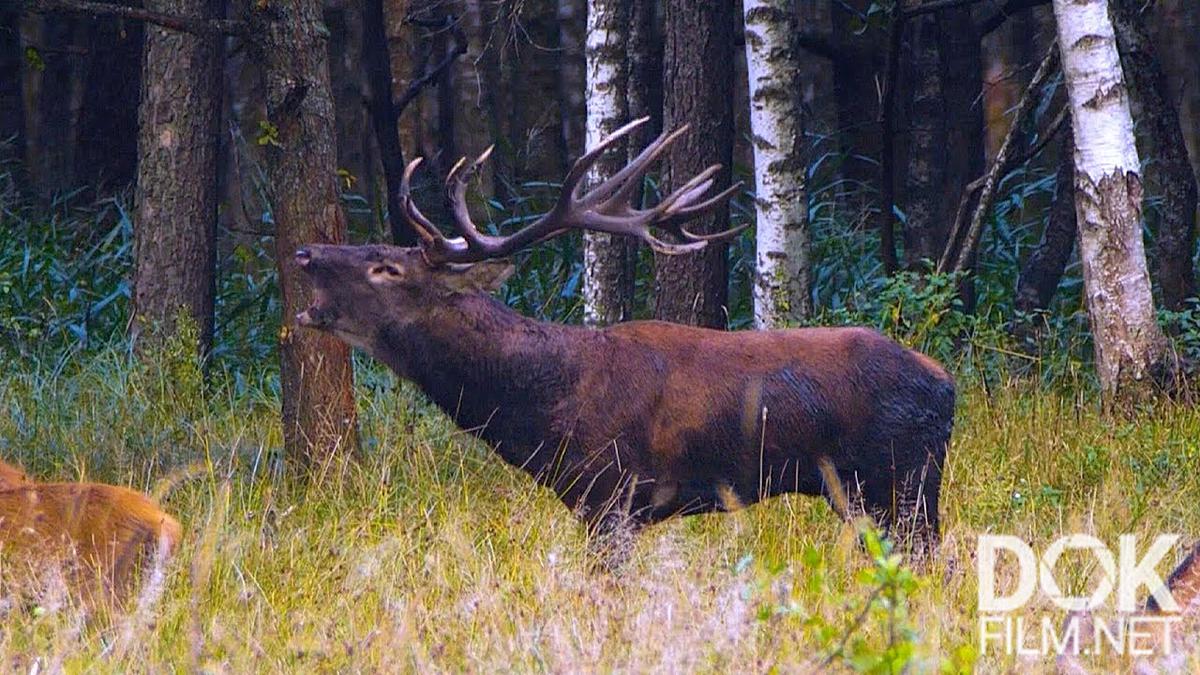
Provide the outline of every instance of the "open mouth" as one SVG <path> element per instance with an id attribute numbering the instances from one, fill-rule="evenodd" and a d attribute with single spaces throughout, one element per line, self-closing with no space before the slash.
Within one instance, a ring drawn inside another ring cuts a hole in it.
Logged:
<path id="1" fill-rule="evenodd" d="M 314 289 L 313 300 L 309 308 L 296 315 L 297 324 L 303 327 L 319 329 L 329 328 L 337 317 L 337 311 L 329 305 L 327 295 L 322 289 Z"/>

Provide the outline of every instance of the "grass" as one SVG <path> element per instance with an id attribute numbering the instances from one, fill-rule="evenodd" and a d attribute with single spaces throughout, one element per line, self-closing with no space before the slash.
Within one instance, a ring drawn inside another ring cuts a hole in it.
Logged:
<path id="1" fill-rule="evenodd" d="M 945 544 L 939 561 L 914 575 L 881 550 L 869 556 L 821 499 L 784 497 L 732 514 L 687 518 L 657 526 L 640 537 L 629 566 L 616 575 L 592 572 L 581 527 L 554 497 L 455 429 L 412 390 L 371 366 L 359 367 L 365 460 L 311 483 L 293 482 L 279 470 L 280 431 L 271 379 L 216 374 L 205 385 L 194 365 L 176 357 L 141 366 L 115 350 L 50 366 L 8 370 L 0 375 L 0 457 L 21 462 L 38 478 L 103 480 L 154 491 L 157 480 L 194 462 L 200 465 L 167 489 L 162 503 L 185 524 L 186 543 L 168 569 L 162 596 L 149 606 L 103 621 L 81 622 L 76 612 L 51 605 L 0 610 L 0 663 L 11 669 L 115 672 L 181 670 L 221 672 L 430 671 L 805 671 L 832 668 L 880 672 L 1039 669 L 1046 665 L 978 651 L 974 549 L 979 533 L 1016 534 L 1040 550 L 1061 533 L 1084 531 L 1113 543 L 1121 533 L 1194 532 L 1200 511 L 1200 411 L 1170 404 L 1128 423 L 1102 418 L 1092 401 L 1018 382 L 963 391 L 944 489 Z M 1058 577 L 1079 584 L 1093 571 L 1083 557 L 1063 560 Z M 1129 663 L 1110 657 L 1099 664 L 1106 671 Z"/>

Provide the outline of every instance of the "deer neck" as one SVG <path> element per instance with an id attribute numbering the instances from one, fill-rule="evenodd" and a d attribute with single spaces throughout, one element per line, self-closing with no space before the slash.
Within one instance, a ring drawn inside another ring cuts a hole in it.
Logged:
<path id="1" fill-rule="evenodd" d="M 485 294 L 457 295 L 414 323 L 386 328 L 382 338 L 386 362 L 399 375 L 417 384 L 426 395 L 464 429 L 476 431 L 487 441 L 508 446 L 500 451 L 506 458 L 520 446 L 552 441 L 554 411 L 572 392 L 577 370 L 576 357 L 584 348 L 581 343 L 593 335 L 592 331 L 532 320 L 517 313 Z"/>

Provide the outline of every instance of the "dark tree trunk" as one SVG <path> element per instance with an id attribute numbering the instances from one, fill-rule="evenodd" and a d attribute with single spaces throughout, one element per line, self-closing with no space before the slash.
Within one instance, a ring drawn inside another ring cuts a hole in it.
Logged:
<path id="1" fill-rule="evenodd" d="M 633 133 L 629 144 L 631 158 L 657 136 L 662 127 L 663 98 L 663 49 L 661 32 L 657 21 L 656 0 L 631 0 L 631 18 L 628 40 L 628 88 L 626 96 L 630 119 L 650 116 L 650 122 Z"/>
<path id="2" fill-rule="evenodd" d="M 909 27 L 914 54 L 911 64 L 911 104 L 908 115 L 910 132 L 905 192 L 906 196 L 905 257 L 908 267 L 918 269 L 923 260 L 937 260 L 945 248 L 950 226 L 967 184 L 976 179 L 983 171 L 982 58 L 979 38 L 972 21 L 969 7 L 941 11 L 915 20 Z"/>
<path id="3" fill-rule="evenodd" d="M 335 117 L 338 181 L 340 192 L 366 197 L 370 195 L 369 183 L 371 154 L 369 150 L 370 132 L 372 125 L 365 103 L 366 88 L 363 57 L 365 24 L 361 0 L 339 0 L 332 2 L 326 0 L 324 8 L 324 19 L 329 31 L 328 46 L 332 93 L 335 106 Z M 351 228 L 375 230 L 377 224 L 371 221 L 374 215 L 372 211 L 359 208 L 348 214 Z"/>
<path id="4" fill-rule="evenodd" d="M 74 187 L 74 155 L 78 139 L 78 109 L 81 59 L 75 48 L 82 19 L 66 16 L 25 14 L 20 20 L 21 43 L 36 50 L 37 60 L 22 59 L 21 78 L 25 129 L 24 138 L 24 164 L 32 187 L 45 197 Z"/>
<path id="5" fill-rule="evenodd" d="M 212 344 L 216 246 L 218 134 L 221 112 L 221 44 L 218 36 L 201 37 L 156 26 L 147 26 L 145 35 L 142 96 L 139 111 L 138 168 L 134 251 L 133 298 L 135 339 L 141 348 L 175 332 L 175 321 L 181 312 L 194 321 L 199 331 L 198 349 L 204 354 Z M 223 13 L 220 0 L 157 0 L 146 7 L 163 13 L 212 18 Z"/>
<path id="6" fill-rule="evenodd" d="M 879 30 L 865 26 L 862 20 L 871 4 L 871 0 L 849 0 L 832 3 L 832 22 L 835 39 L 841 50 L 832 61 L 834 90 L 838 115 L 838 123 L 844 156 L 843 176 L 854 187 L 875 185 L 879 177 L 877 164 L 882 147 L 879 121 L 880 115 L 879 87 L 884 68 L 886 39 Z"/>
<path id="7" fill-rule="evenodd" d="M 585 92 L 586 82 L 586 62 L 584 52 L 584 43 L 586 31 L 587 0 L 558 0 L 558 39 L 559 43 L 558 82 L 560 121 L 560 171 L 564 176 L 573 158 L 579 157 L 584 152 L 586 116 Z"/>
<path id="8" fill-rule="evenodd" d="M 1190 164 L 1178 114 L 1142 14 L 1145 3 L 1131 0 L 1113 0 L 1111 11 L 1124 69 L 1141 115 L 1141 126 L 1153 151 L 1147 154 L 1157 159 L 1145 166 L 1147 182 L 1162 194 L 1161 218 L 1155 244 L 1156 274 L 1165 308 L 1178 311 L 1184 308 L 1187 300 L 1197 294 L 1193 262 L 1196 244 L 1197 183 Z"/>
<path id="9" fill-rule="evenodd" d="M 349 346 L 324 333 L 296 329 L 291 318 L 307 307 L 309 288 L 292 256 L 298 247 L 311 243 L 343 243 L 346 238 L 346 222 L 339 200 L 336 177 L 334 113 L 320 0 L 287 0 L 260 5 L 256 16 L 262 41 L 268 120 L 277 133 L 267 152 L 267 170 L 276 234 L 276 251 L 284 318 L 280 347 L 285 452 L 290 462 L 320 468 L 355 443 L 355 412 Z"/>
<path id="10" fill-rule="evenodd" d="M 910 269 L 921 269 L 924 260 L 936 260 L 944 247 L 948 224 L 943 190 L 946 183 L 947 134 L 948 112 L 940 46 L 943 41 L 939 19 L 935 14 L 916 18 L 908 27 L 909 43 L 913 52 L 907 66 L 910 74 L 909 87 L 907 165 L 904 181 L 903 209 L 907 218 L 903 228 L 905 262 Z"/>
<path id="11" fill-rule="evenodd" d="M 681 184 L 677 176 L 686 179 L 717 163 L 724 167 L 715 177 L 717 187 L 727 185 L 730 179 L 733 141 L 733 94 L 735 2 L 696 3 L 686 0 L 666 0 L 664 26 L 664 126 L 671 129 L 689 123 L 692 129 L 669 150 L 665 182 L 668 190 Z M 722 328 L 727 324 L 727 245 L 710 245 L 700 253 L 682 256 L 656 256 L 657 318 L 674 322 Z M 724 206 L 713 213 L 698 220 L 693 228 L 697 233 L 714 232 L 728 227 L 729 209 Z"/>
<path id="12" fill-rule="evenodd" d="M 1031 252 L 1022 269 L 1018 280 L 1014 305 L 1018 312 L 1029 313 L 1048 308 L 1053 298 L 1074 248 L 1076 236 L 1076 214 L 1074 194 L 1074 151 L 1073 136 L 1068 125 L 1063 131 L 1064 136 L 1061 145 L 1058 171 L 1056 177 L 1054 198 L 1042 238 Z"/>
<path id="13" fill-rule="evenodd" d="M 136 179 L 138 138 L 138 104 L 141 79 L 144 28 L 141 22 L 101 19 L 91 23 L 85 37 L 87 53 L 83 58 L 83 104 L 80 109 L 79 126 L 79 147 L 76 154 L 74 174 L 79 182 L 94 186 L 102 192 L 128 185 Z"/>
<path id="14" fill-rule="evenodd" d="M 397 113 L 393 104 L 394 96 L 392 85 L 392 65 L 387 40 L 383 0 L 365 0 L 363 34 L 363 62 L 366 73 L 368 88 L 367 100 L 371 122 L 379 150 L 386 192 L 387 220 L 393 244 L 408 246 L 416 243 L 415 234 L 403 219 L 399 197 L 399 186 L 404 166 L 404 160 L 399 137 Z"/>
<path id="15" fill-rule="evenodd" d="M 22 80 L 21 76 L 23 56 L 21 48 L 19 24 L 20 14 L 14 6 L 0 9 L 0 73 L 6 74 L 0 81 L 0 142 L 15 139 L 16 146 L 13 151 L 18 153 L 23 141 L 24 127 L 24 113 L 22 103 L 21 86 Z"/>

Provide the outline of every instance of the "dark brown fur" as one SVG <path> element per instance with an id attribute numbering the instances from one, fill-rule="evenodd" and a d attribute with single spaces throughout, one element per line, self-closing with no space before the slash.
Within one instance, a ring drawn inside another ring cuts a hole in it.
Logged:
<path id="1" fill-rule="evenodd" d="M 316 292 L 313 306 L 297 318 L 302 325 L 328 331 L 365 350 L 417 385 L 463 429 L 476 430 L 508 463 L 526 470 L 595 528 L 604 528 L 614 513 L 638 527 L 677 515 L 726 509 L 785 492 L 826 493 L 817 462 L 828 459 L 850 495 L 884 524 L 932 545 L 938 534 L 938 491 L 953 418 L 954 386 L 951 377 L 934 361 L 866 328 L 837 328 L 726 332 L 655 322 L 633 322 L 599 330 L 538 322 L 518 315 L 483 292 L 501 282 L 507 271 L 495 263 L 480 263 L 465 269 L 430 267 L 417 250 L 382 246 L 311 246 L 300 257 Z"/>

